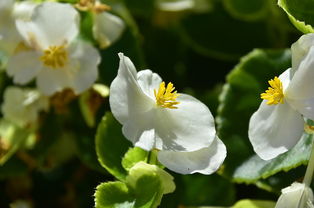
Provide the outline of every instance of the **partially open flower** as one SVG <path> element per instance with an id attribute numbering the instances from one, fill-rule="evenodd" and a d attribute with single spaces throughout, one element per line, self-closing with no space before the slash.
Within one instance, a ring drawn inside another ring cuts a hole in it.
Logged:
<path id="1" fill-rule="evenodd" d="M 261 94 L 261 98 L 264 99 L 259 108 L 251 117 L 249 127 L 249 139 L 253 146 L 254 150 L 262 159 L 267 160 L 271 159 L 287 151 L 295 145 L 299 140 L 304 130 L 304 117 L 313 120 L 314 118 L 314 81 L 314 70 L 312 70 L 314 66 L 314 44 L 311 47 L 307 45 L 311 41 L 314 43 L 314 34 L 310 34 L 301 37 L 296 43 L 292 45 L 292 68 L 288 69 L 277 78 L 277 77 L 269 81 L 270 87 L 265 92 Z"/>
<path id="2" fill-rule="evenodd" d="M 182 93 L 178 94 L 172 83 L 166 85 L 158 75 L 150 70 L 144 70 L 137 73 L 133 64 L 129 58 L 119 52 L 120 64 L 117 77 L 113 81 L 110 87 L 110 104 L 112 112 L 115 117 L 123 126 L 122 131 L 126 138 L 130 140 L 133 144 L 146 150 L 150 150 L 155 149 L 160 150 L 158 154 L 158 158 L 160 162 L 173 171 L 185 174 L 199 172 L 205 174 L 210 174 L 217 170 L 224 160 L 226 153 L 226 149 L 224 145 L 216 135 L 214 119 L 208 108 L 198 100 L 191 96 Z"/>
<path id="3" fill-rule="evenodd" d="M 80 0 L 76 7 L 77 8 L 82 11 L 89 11 L 92 13 L 93 19 L 93 27 L 92 27 L 94 39 L 98 41 L 100 47 L 102 48 L 106 48 L 119 39 L 122 33 L 125 28 L 125 24 L 124 23 L 119 17 L 112 14 L 108 12 L 111 8 L 108 5 L 104 4 L 97 0 Z"/>
<path id="4" fill-rule="evenodd" d="M 282 193 L 278 200 L 275 208 L 312 208 L 314 207 L 313 202 L 314 199 L 313 194 L 311 188 L 302 183 L 299 183 L 295 182 L 290 186 L 283 189 L 282 188 Z"/>
<path id="5" fill-rule="evenodd" d="M 21 84 L 25 84 L 36 78 L 37 85 L 40 91 L 46 95 L 51 95 L 66 88 L 71 88 L 78 94 L 90 87 L 98 77 L 98 65 L 100 62 L 100 56 L 97 50 L 91 45 L 85 42 L 81 41 L 75 39 L 79 31 L 79 14 L 71 5 L 52 2 L 45 2 L 35 8 L 29 21 L 21 20 L 17 20 L 17 26 L 18 30 L 24 38 L 26 46 L 23 50 L 20 50 L 10 58 L 7 69 L 7 73 L 12 76 L 15 83 Z"/>

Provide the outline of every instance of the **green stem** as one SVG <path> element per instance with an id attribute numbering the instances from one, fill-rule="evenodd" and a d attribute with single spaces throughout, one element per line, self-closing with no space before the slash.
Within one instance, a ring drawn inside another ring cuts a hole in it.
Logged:
<path id="1" fill-rule="evenodd" d="M 155 164 L 157 164 L 157 157 L 158 151 L 153 149 L 154 150 L 151 150 L 149 157 L 149 162 L 148 160 L 149 164 L 157 165 Z"/>
<path id="2" fill-rule="evenodd" d="M 310 157 L 306 171 L 303 181 L 304 184 L 308 186 L 312 185 L 311 184 L 314 170 L 314 147 L 313 142 L 314 140 L 312 135 L 312 148 Z"/>

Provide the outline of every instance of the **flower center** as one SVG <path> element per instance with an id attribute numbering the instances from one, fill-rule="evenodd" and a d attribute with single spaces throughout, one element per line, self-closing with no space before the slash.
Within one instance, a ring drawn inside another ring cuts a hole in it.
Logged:
<path id="1" fill-rule="evenodd" d="M 177 102 L 176 99 L 179 95 L 178 93 L 177 95 L 177 91 L 173 91 L 176 89 L 172 86 L 174 85 L 170 82 L 168 84 L 166 88 L 165 83 L 166 82 L 162 82 L 159 87 L 158 91 L 157 93 L 155 89 L 154 92 L 154 93 L 156 100 L 156 105 L 164 108 L 177 109 L 178 107 L 174 105 L 177 105 L 181 102 Z"/>
<path id="2" fill-rule="evenodd" d="M 64 66 L 68 60 L 68 54 L 66 50 L 64 45 L 60 45 L 62 46 L 49 46 L 49 48 L 45 50 L 44 51 L 44 55 L 41 56 L 40 59 L 44 64 L 45 65 L 54 69 L 64 67 Z"/>
<path id="3" fill-rule="evenodd" d="M 74 6 L 78 9 L 82 11 L 91 11 L 96 13 L 100 13 L 102 12 L 111 10 L 111 7 L 98 1 L 92 0 L 81 0 Z"/>
<path id="4" fill-rule="evenodd" d="M 268 82 L 270 86 L 265 92 L 266 93 L 262 93 L 261 96 L 262 99 L 268 100 L 267 104 L 270 105 L 274 105 L 280 103 L 284 103 L 284 98 L 283 87 L 281 81 L 275 75 L 275 78 L 271 80 L 268 81 Z"/>

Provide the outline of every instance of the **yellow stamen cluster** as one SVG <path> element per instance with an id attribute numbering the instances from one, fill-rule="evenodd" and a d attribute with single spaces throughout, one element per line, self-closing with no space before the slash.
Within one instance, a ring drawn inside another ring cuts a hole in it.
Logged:
<path id="1" fill-rule="evenodd" d="M 261 96 L 262 99 L 268 100 L 267 104 L 270 105 L 274 105 L 280 103 L 284 103 L 284 98 L 283 87 L 281 81 L 279 80 L 280 79 L 276 77 L 273 79 L 268 81 L 268 82 L 270 86 L 265 92 L 266 93 L 262 93 Z"/>
<path id="2" fill-rule="evenodd" d="M 40 59 L 44 64 L 45 65 L 54 69 L 64 67 L 65 65 L 68 60 L 68 53 L 66 50 L 64 45 L 60 45 L 62 46 L 49 46 L 49 48 L 45 50 L 44 51 L 44 55 L 41 56 Z"/>
<path id="3" fill-rule="evenodd" d="M 111 7 L 107 5 L 94 0 L 80 0 L 75 6 L 76 8 L 82 11 L 91 11 L 96 13 L 100 13 L 105 11 L 109 11 L 111 8 Z"/>
<path id="4" fill-rule="evenodd" d="M 175 90 L 172 83 L 168 83 L 167 87 L 165 86 L 165 82 L 162 82 L 159 87 L 159 88 L 157 93 L 155 89 L 154 92 L 154 93 L 156 100 L 156 105 L 164 108 L 177 109 L 178 107 L 174 105 L 177 105 L 181 102 L 177 102 L 176 99 L 176 98 L 180 95 L 176 93 L 178 92 L 173 90 Z"/>

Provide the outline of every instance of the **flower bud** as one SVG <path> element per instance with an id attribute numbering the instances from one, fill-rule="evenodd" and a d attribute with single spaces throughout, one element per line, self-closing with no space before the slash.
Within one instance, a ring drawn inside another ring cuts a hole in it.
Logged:
<path id="1" fill-rule="evenodd" d="M 281 191 L 282 193 L 277 202 L 275 208 L 314 208 L 313 201 L 313 193 L 310 187 L 309 187 L 302 183 L 299 183 L 295 182 L 290 186 L 285 188 Z"/>

